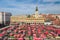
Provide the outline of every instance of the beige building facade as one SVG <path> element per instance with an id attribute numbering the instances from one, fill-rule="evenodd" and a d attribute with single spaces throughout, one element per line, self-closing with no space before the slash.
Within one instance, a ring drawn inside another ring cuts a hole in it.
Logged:
<path id="1" fill-rule="evenodd" d="M 44 23 L 45 19 L 43 16 L 38 14 L 38 7 L 36 7 L 36 9 L 35 14 L 31 15 L 30 16 L 30 17 L 25 16 L 27 15 L 21 16 L 23 15 L 19 16 L 11 16 L 11 23 L 16 22 L 20 22 L 31 23 Z"/>

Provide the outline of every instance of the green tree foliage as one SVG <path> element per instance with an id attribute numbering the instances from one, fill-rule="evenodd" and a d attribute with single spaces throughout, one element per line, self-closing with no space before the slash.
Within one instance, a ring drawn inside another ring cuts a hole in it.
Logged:
<path id="1" fill-rule="evenodd" d="M 28 15 L 27 18 L 30 18 L 31 16 L 32 15 Z"/>

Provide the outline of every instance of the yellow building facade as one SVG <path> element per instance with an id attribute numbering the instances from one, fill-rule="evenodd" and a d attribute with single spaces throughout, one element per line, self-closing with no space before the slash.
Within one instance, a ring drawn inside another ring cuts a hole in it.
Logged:
<path id="1" fill-rule="evenodd" d="M 18 16 L 11 16 L 11 23 L 16 22 L 20 22 L 31 23 L 44 23 L 45 22 L 45 18 L 41 15 L 38 14 L 38 7 L 36 7 L 36 10 L 34 15 L 30 15 L 30 17 L 29 17 L 25 15 L 23 16 L 24 15 Z"/>

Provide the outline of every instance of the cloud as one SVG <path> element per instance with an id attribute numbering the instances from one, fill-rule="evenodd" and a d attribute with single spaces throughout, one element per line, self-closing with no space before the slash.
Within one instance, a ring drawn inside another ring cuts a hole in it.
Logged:
<path id="1" fill-rule="evenodd" d="M 42 0 L 45 2 L 53 2 L 60 1 L 60 0 Z"/>
<path id="2" fill-rule="evenodd" d="M 29 14 L 34 13 L 35 9 L 35 6 L 37 6 L 32 4 L 32 5 L 25 4 L 25 5 L 20 4 L 22 5 L 16 5 L 16 8 L 0 8 L 0 11 L 3 11 L 10 12 L 15 15 L 17 14 L 15 13 L 20 14 Z"/>
<path id="3" fill-rule="evenodd" d="M 56 2 L 53 3 L 55 4 L 60 4 L 60 1 L 56 1 Z"/>
<path id="4" fill-rule="evenodd" d="M 31 14 L 35 13 L 35 11 L 36 7 L 35 9 L 36 5 L 37 1 L 36 3 L 37 0 L 0 0 L 0 11 L 3 11 L 10 12 L 14 15 L 15 15 L 19 14 L 17 15 L 22 14 Z M 60 13 L 59 9 L 60 11 L 60 1 L 58 0 L 38 0 L 39 4 L 38 5 L 39 9 L 39 13 Z"/>
<path id="5" fill-rule="evenodd" d="M 39 12 L 42 13 L 49 13 L 56 14 L 54 13 L 59 14 L 60 14 L 59 10 L 60 12 L 60 5 L 40 5 L 39 8 Z"/>
<path id="6" fill-rule="evenodd" d="M 42 0 L 38 3 L 43 4 L 60 4 L 60 0 Z"/>

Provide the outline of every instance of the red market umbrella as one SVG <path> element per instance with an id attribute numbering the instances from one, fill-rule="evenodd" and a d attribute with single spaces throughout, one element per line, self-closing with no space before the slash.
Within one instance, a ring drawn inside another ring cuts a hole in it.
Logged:
<path id="1" fill-rule="evenodd" d="M 32 40 L 44 40 L 41 38 L 36 38 L 36 37 Z"/>
<path id="2" fill-rule="evenodd" d="M 23 38 L 18 38 L 18 40 L 23 40 Z"/>
<path id="3" fill-rule="evenodd" d="M 0 37 L 4 36 L 2 35 L 4 34 L 0 34 Z"/>
<path id="4" fill-rule="evenodd" d="M 36 37 L 36 34 L 33 34 L 33 37 Z"/>
<path id="5" fill-rule="evenodd" d="M 48 32 L 48 31 L 46 31 L 45 33 L 47 36 Z"/>
<path id="6" fill-rule="evenodd" d="M 59 35 L 60 33 L 60 29 L 58 29 L 56 30 Z"/>
<path id="7" fill-rule="evenodd" d="M 8 28 L 3 28 L 2 30 L 6 31 Z"/>
<path id="8" fill-rule="evenodd" d="M 46 38 L 46 35 L 45 34 L 41 34 L 41 38 Z"/>

